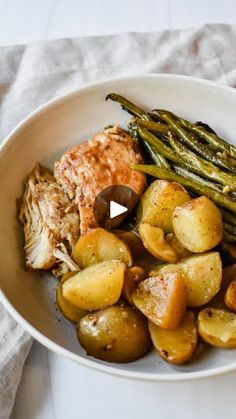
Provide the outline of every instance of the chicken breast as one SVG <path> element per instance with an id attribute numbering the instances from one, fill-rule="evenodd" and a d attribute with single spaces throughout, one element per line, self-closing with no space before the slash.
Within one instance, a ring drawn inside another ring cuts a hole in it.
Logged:
<path id="1" fill-rule="evenodd" d="M 59 269 L 62 273 L 68 270 L 78 270 L 77 266 L 70 257 L 79 236 L 79 224 L 80 220 L 77 206 L 71 202 L 68 196 L 57 182 L 51 172 L 37 164 L 33 171 L 28 177 L 26 183 L 26 188 L 23 196 L 19 214 L 20 221 L 24 224 L 26 264 L 29 269 L 50 269 L 57 263 L 63 262 L 63 269 L 61 265 Z M 64 268 L 66 263 L 67 269 Z"/>
<path id="2" fill-rule="evenodd" d="M 138 196 L 141 196 L 146 185 L 146 178 L 145 174 L 132 170 L 129 166 L 142 162 L 142 158 L 135 145 L 135 141 L 118 126 L 111 127 L 113 128 L 103 130 L 101 133 L 96 134 L 92 140 L 86 141 L 75 147 L 67 151 L 55 165 L 54 176 L 68 194 L 71 200 L 78 205 L 80 216 L 80 230 L 82 235 L 88 230 L 97 227 L 97 223 L 93 211 L 93 207 L 96 196 L 105 188 L 112 185 L 124 185 L 131 188 Z"/>

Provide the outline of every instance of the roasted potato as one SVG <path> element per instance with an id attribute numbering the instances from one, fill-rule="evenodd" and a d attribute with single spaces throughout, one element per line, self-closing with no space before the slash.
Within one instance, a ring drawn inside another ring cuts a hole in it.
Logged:
<path id="1" fill-rule="evenodd" d="M 217 207 L 210 199 L 205 196 L 202 196 L 191 200 L 175 208 L 172 215 L 172 223 L 175 235 L 179 242 L 188 250 L 195 253 L 202 253 L 210 250 L 220 243 L 223 237 L 223 225 L 221 213 Z"/>
<path id="2" fill-rule="evenodd" d="M 128 246 L 131 251 L 133 258 L 136 259 L 140 257 L 143 253 L 145 250 L 141 239 L 138 234 L 134 231 L 119 231 L 119 229 L 116 233 L 114 230 L 114 233 Z"/>
<path id="3" fill-rule="evenodd" d="M 161 228 L 165 233 L 173 232 L 172 223 L 171 219 L 173 211 L 176 207 L 181 205 L 191 199 L 186 190 L 179 184 L 174 182 L 170 182 L 165 180 L 155 180 L 149 187 L 142 196 L 141 201 L 139 208 L 138 215 L 138 223 L 144 223 L 149 224 L 153 226 Z"/>
<path id="4" fill-rule="evenodd" d="M 71 272 L 69 273 L 64 275 L 61 280 L 58 286 L 56 294 L 56 300 L 58 307 L 64 316 L 65 317 L 70 321 L 76 323 L 78 323 L 81 318 L 85 316 L 87 312 L 86 311 L 82 309 L 77 307 L 64 298 L 62 294 L 62 284 L 71 277 L 75 275 L 76 274 Z"/>
<path id="5" fill-rule="evenodd" d="M 227 309 L 227 305 L 225 303 L 225 298 L 227 290 L 230 284 L 236 277 L 236 265 L 232 265 L 223 269 L 222 274 L 222 280 L 221 284 L 220 289 L 216 295 L 207 303 L 207 307 Z"/>
<path id="6" fill-rule="evenodd" d="M 178 261 L 179 257 L 178 253 L 166 242 L 164 235 L 163 230 L 157 227 L 154 227 L 150 225 L 142 222 L 139 226 L 139 232 L 143 243 L 146 249 L 155 257 L 159 259 L 164 261 L 173 263 Z"/>
<path id="7" fill-rule="evenodd" d="M 227 307 L 233 311 L 235 311 L 236 313 L 236 277 L 229 285 L 225 294 L 225 296 L 224 300 Z"/>
<path id="8" fill-rule="evenodd" d="M 159 276 L 147 278 L 146 280 L 142 281 L 132 295 L 132 299 L 137 308 L 150 320 L 157 325 L 165 329 L 175 329 L 180 323 L 185 313 L 187 300 L 187 292 L 184 280 L 179 272 L 174 273 L 160 274 Z"/>
<path id="9" fill-rule="evenodd" d="M 101 228 L 97 228 L 89 231 L 80 237 L 75 247 L 73 256 L 75 261 L 82 269 L 95 264 L 99 263 L 103 261 L 112 260 L 119 260 L 124 263 L 128 266 L 132 266 L 133 262 L 132 255 L 130 250 L 126 243 L 119 239 L 116 235 Z"/>
<path id="10" fill-rule="evenodd" d="M 207 303 L 216 295 L 220 288 L 222 277 L 222 264 L 220 256 L 218 252 L 211 252 L 201 255 L 195 255 L 183 260 L 176 264 L 171 264 L 163 266 L 158 270 L 149 272 L 151 276 L 159 274 L 164 274 L 170 272 L 178 272 L 182 273 L 187 288 L 188 294 L 187 305 L 190 307 L 200 306 Z"/>
<path id="11" fill-rule="evenodd" d="M 115 306 L 89 314 L 79 321 L 77 332 L 78 339 L 83 348 L 86 350 L 87 354 L 104 361 L 121 363 L 134 361 L 143 356 L 151 349 L 151 341 L 148 329 L 147 321 L 143 315 L 134 308 L 130 306 L 118 305 L 113 305 Z"/>
<path id="12" fill-rule="evenodd" d="M 198 318 L 198 330 L 200 335 L 204 341 L 213 346 L 223 348 L 236 348 L 236 313 L 231 313 L 223 309 L 213 308 L 206 308 L 199 313 Z"/>
<path id="13" fill-rule="evenodd" d="M 67 280 L 62 285 L 62 294 L 65 299 L 77 307 L 87 310 L 96 310 L 103 309 L 114 304 L 119 300 L 123 286 L 125 265 L 121 262 L 116 260 L 108 260 L 95 265 L 88 267 Z"/>
<path id="14" fill-rule="evenodd" d="M 140 282 L 144 280 L 147 277 L 143 268 L 138 266 L 133 266 L 135 267 L 127 268 L 124 275 L 124 282 L 123 287 L 122 294 L 128 303 L 133 304 L 132 295 L 135 290 Z"/>
<path id="15" fill-rule="evenodd" d="M 162 358 L 166 361 L 172 364 L 180 364 L 184 363 L 189 360 L 192 356 L 197 346 L 198 336 L 196 323 L 193 312 L 188 311 L 180 324 L 176 329 L 172 330 L 165 330 L 150 321 L 149 322 L 149 328 L 151 336 L 152 341 L 156 349 Z"/>

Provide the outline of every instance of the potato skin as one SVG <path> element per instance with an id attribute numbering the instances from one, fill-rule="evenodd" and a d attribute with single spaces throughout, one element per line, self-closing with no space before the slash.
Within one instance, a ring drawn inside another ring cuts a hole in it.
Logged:
<path id="1" fill-rule="evenodd" d="M 152 255 L 158 259 L 168 262 L 176 263 L 179 260 L 179 256 L 177 252 L 174 248 L 169 245 L 165 239 L 163 230 L 157 227 L 152 226 L 146 223 L 141 223 L 139 226 L 139 232 L 143 243 L 145 247 Z"/>
<path id="2" fill-rule="evenodd" d="M 202 196 L 191 200 L 175 208 L 172 215 L 172 222 L 175 235 L 179 242 L 188 250 L 195 253 L 203 253 L 213 248 L 220 243 L 223 237 L 223 225 L 221 213 L 217 207 L 210 199 L 205 196 Z"/>
<path id="3" fill-rule="evenodd" d="M 176 207 L 181 205 L 191 199 L 186 190 L 179 184 L 174 182 L 170 182 L 165 180 L 155 180 L 149 187 L 142 196 L 138 216 L 138 223 L 146 223 L 152 225 L 152 226 L 161 228 L 165 233 L 173 232 L 172 221 L 171 219 L 173 211 Z"/>
<path id="4" fill-rule="evenodd" d="M 225 296 L 224 300 L 227 307 L 231 310 L 235 312 L 236 312 L 236 279 L 234 279 L 229 285 L 225 294 Z"/>
<path id="5" fill-rule="evenodd" d="M 180 323 L 185 313 L 187 300 L 187 292 L 184 280 L 179 272 L 170 273 L 148 278 L 140 283 L 138 287 L 135 291 L 132 296 L 133 301 L 137 308 L 150 320 L 157 325 L 165 329 L 175 329 Z"/>
<path id="6" fill-rule="evenodd" d="M 222 278 L 222 264 L 220 256 L 218 252 L 210 252 L 205 254 L 192 256 L 176 264 L 171 264 L 160 267 L 159 270 L 150 272 L 151 276 L 158 274 L 164 274 L 170 272 L 178 272 L 182 273 L 187 289 L 188 296 L 187 301 L 187 305 L 190 307 L 197 307 L 208 303 L 217 293 L 220 289 Z"/>
<path id="7" fill-rule="evenodd" d="M 111 260 L 119 260 L 124 263 L 128 266 L 132 266 L 133 260 L 131 252 L 127 244 L 121 240 L 116 235 L 101 228 L 97 228 L 89 231 L 80 237 L 75 247 L 73 257 L 79 267 L 83 269 L 87 267 L 104 261 Z"/>
<path id="8" fill-rule="evenodd" d="M 143 268 L 138 266 L 133 266 L 135 267 L 127 268 L 125 271 L 124 278 L 124 282 L 122 292 L 123 297 L 125 298 L 128 303 L 132 305 L 134 304 L 133 302 L 132 295 L 135 290 L 140 282 L 144 280 L 147 276 Z"/>
<path id="9" fill-rule="evenodd" d="M 109 260 L 86 268 L 67 280 L 62 285 L 62 294 L 65 299 L 77 307 L 87 310 L 96 310 L 103 309 L 114 304 L 119 300 L 123 286 L 125 265 L 121 262 L 116 260 Z"/>
<path id="10" fill-rule="evenodd" d="M 197 328 L 195 318 L 193 312 L 188 311 L 179 326 L 174 330 L 165 330 L 161 328 L 153 323 L 149 321 L 149 327 L 151 338 L 155 348 L 163 359 L 168 362 L 172 364 L 182 364 L 188 361 L 192 356 L 197 346 L 198 338 Z"/>
<path id="11" fill-rule="evenodd" d="M 85 316 L 87 312 L 84 310 L 75 306 L 65 299 L 62 294 L 62 283 L 66 281 L 68 278 L 68 274 L 67 274 L 63 275 L 66 276 L 67 275 L 67 278 L 66 278 L 59 283 L 56 294 L 56 299 L 57 305 L 60 310 L 66 319 L 74 323 L 78 323 L 81 318 Z"/>
<path id="12" fill-rule="evenodd" d="M 200 335 L 205 342 L 213 346 L 221 348 L 236 348 L 236 313 L 231 313 L 223 309 L 213 308 L 206 308 L 199 313 L 198 318 L 198 330 Z"/>
<path id="13" fill-rule="evenodd" d="M 109 308 L 89 314 L 79 321 L 77 330 L 77 334 L 79 342 L 89 355 L 102 360 L 110 362 L 125 363 L 134 361 L 142 357 L 147 354 L 151 347 L 151 341 L 148 329 L 147 321 L 143 315 L 137 310 L 131 306 L 119 305 L 115 305 Z"/>

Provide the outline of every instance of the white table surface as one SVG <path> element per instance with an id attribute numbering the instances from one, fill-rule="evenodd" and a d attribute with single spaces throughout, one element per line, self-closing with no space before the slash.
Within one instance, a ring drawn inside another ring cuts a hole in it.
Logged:
<path id="1" fill-rule="evenodd" d="M 25 366 L 21 382 L 17 394 L 14 408 L 11 419 L 122 419 L 152 419 L 156 418 L 167 419 L 235 419 L 235 394 L 236 372 L 203 380 L 175 383 L 156 383 L 136 382 L 106 375 L 82 367 L 49 351 L 38 343 L 34 343 L 32 350 Z M 144 31 L 199 26 L 205 23 L 236 23 L 236 0 L 230 0 L 85 0 L 0 0 L 0 46 L 32 42 L 37 40 L 86 35 L 95 35 L 117 33 L 128 31 Z"/>

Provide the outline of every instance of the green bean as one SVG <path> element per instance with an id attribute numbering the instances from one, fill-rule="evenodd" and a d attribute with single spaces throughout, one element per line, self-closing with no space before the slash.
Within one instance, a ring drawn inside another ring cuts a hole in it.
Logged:
<path id="1" fill-rule="evenodd" d="M 230 224 L 226 222 L 224 222 L 223 225 L 224 226 L 224 230 L 230 233 L 231 234 L 232 234 L 236 236 L 236 227 L 231 225 L 232 224 Z"/>
<path id="2" fill-rule="evenodd" d="M 230 144 L 225 140 L 219 137 L 215 134 L 208 131 L 203 127 L 198 125 L 196 125 L 184 119 L 177 116 L 175 116 L 182 126 L 192 132 L 211 145 L 215 150 L 219 150 L 219 149 L 226 152 L 229 156 L 236 158 L 236 147 L 231 144 Z M 157 112 L 161 114 L 162 112 L 167 113 L 174 115 L 168 111 L 162 110 L 156 110 Z"/>
<path id="3" fill-rule="evenodd" d="M 219 192 L 222 192 L 222 188 L 218 185 L 212 182 L 208 181 L 197 175 L 193 173 L 182 167 L 175 165 L 173 165 L 173 167 L 176 173 L 194 181 L 198 182 L 204 186 L 206 186 L 215 190 Z"/>
<path id="4" fill-rule="evenodd" d="M 192 166 L 192 170 L 196 173 L 202 176 L 207 178 L 218 182 L 225 186 L 229 186 L 231 190 L 236 190 L 236 177 L 232 174 L 223 172 L 217 167 L 216 167 L 211 163 L 207 162 L 200 157 L 195 154 L 174 138 L 170 138 L 170 143 L 173 148 L 182 160 Z"/>
<path id="5" fill-rule="evenodd" d="M 142 109 L 137 106 L 127 99 L 120 95 L 115 93 L 111 93 L 106 96 L 106 100 L 110 99 L 111 100 L 120 104 L 122 108 L 123 109 L 127 111 L 131 114 L 135 116 L 149 120 L 152 118 Z"/>
<path id="6" fill-rule="evenodd" d="M 224 230 L 223 234 L 224 240 L 231 243 L 231 242 L 235 242 L 236 240 L 236 236 L 232 234 L 225 230 Z"/>
<path id="7" fill-rule="evenodd" d="M 175 163 L 182 166 L 184 160 L 184 165 L 189 169 L 197 173 L 197 174 L 205 176 L 209 178 L 217 181 L 221 181 L 224 185 L 232 184 L 232 179 L 227 177 L 229 175 L 220 171 L 218 168 L 208 169 L 207 172 L 206 164 L 210 165 L 210 163 L 201 162 L 201 158 L 197 156 L 193 153 L 189 151 L 186 153 L 186 157 L 184 159 L 182 153 L 181 156 L 174 152 L 174 150 L 172 149 L 157 137 L 145 129 L 138 126 L 137 130 L 141 138 L 150 144 L 154 149 L 157 153 L 164 155 L 164 157 Z M 192 153 L 193 157 L 191 160 L 189 153 Z M 171 139 L 170 142 L 175 141 L 174 139 Z M 184 147 L 181 143 L 179 146 Z M 236 182 L 235 184 L 235 191 L 236 189 Z"/>
<path id="8" fill-rule="evenodd" d="M 168 125 L 162 123 L 158 123 L 153 121 L 149 121 L 136 118 L 135 117 L 133 123 L 135 123 L 141 127 L 148 129 L 155 132 L 166 134 L 168 134 L 169 130 L 169 129 Z"/>
<path id="9" fill-rule="evenodd" d="M 111 100 L 119 103 L 123 109 L 127 111 L 134 116 L 136 116 L 142 118 L 146 120 L 151 120 L 151 116 L 150 116 L 142 109 L 137 106 L 127 99 L 120 95 L 115 93 L 111 93 L 106 96 L 106 100 L 110 99 Z M 156 154 L 155 159 L 155 163 L 162 167 L 168 168 L 169 166 L 165 158 L 165 157 L 158 153 L 157 149 L 155 153 Z"/>
<path id="10" fill-rule="evenodd" d="M 222 214 L 223 220 L 235 226 L 236 226 L 236 216 L 233 214 L 229 212 L 222 208 L 221 210 Z"/>
<path id="11" fill-rule="evenodd" d="M 218 166 L 228 170 L 235 173 L 235 168 L 232 166 L 225 160 L 221 158 L 213 151 L 207 146 L 199 142 L 194 135 L 192 136 L 187 133 L 183 127 L 169 115 L 163 113 L 161 115 L 163 119 L 168 125 L 171 131 L 179 136 L 179 140 L 201 156 L 208 161 L 217 165 Z M 152 121 L 151 124 L 155 124 Z"/>
<path id="12" fill-rule="evenodd" d="M 139 127 L 138 126 L 137 130 L 141 138 L 145 141 L 152 147 L 154 151 L 162 155 L 171 161 L 181 165 L 182 164 L 182 160 L 173 150 L 173 149 L 164 143 L 156 136 L 150 132 L 143 128 Z"/>
<path id="13" fill-rule="evenodd" d="M 161 168 L 164 168 L 169 169 L 170 167 L 165 158 L 165 157 L 160 154 L 146 141 L 142 139 L 139 135 L 137 131 L 137 128 L 132 124 L 133 120 L 134 119 L 132 119 L 130 124 L 128 125 L 131 135 L 138 141 L 142 148 L 145 148 L 148 154 L 156 165 Z"/>
<path id="14" fill-rule="evenodd" d="M 201 138 L 210 144 L 216 149 L 214 150 L 219 150 L 219 149 L 226 152 L 229 156 L 236 158 L 236 148 L 232 145 L 227 142 L 216 135 L 212 133 L 210 133 L 203 128 L 199 126 L 192 124 L 185 120 L 180 119 L 180 123 L 184 125 L 190 130 L 195 133 Z"/>
<path id="15" fill-rule="evenodd" d="M 153 176 L 157 178 L 164 179 L 180 183 L 192 192 L 202 195 L 206 195 L 208 197 L 217 204 L 231 211 L 236 214 L 236 203 L 222 193 L 212 189 L 204 185 L 198 183 L 194 181 L 177 174 L 171 170 L 161 169 L 153 165 L 144 165 L 140 164 L 132 166 L 133 169 L 146 173 Z"/>
<path id="16" fill-rule="evenodd" d="M 152 148 L 149 143 L 143 140 L 143 144 L 151 158 L 156 165 L 160 168 L 164 168 L 169 169 L 170 167 L 170 166 L 167 162 L 165 158 L 160 154 L 154 151 L 156 150 Z"/>

